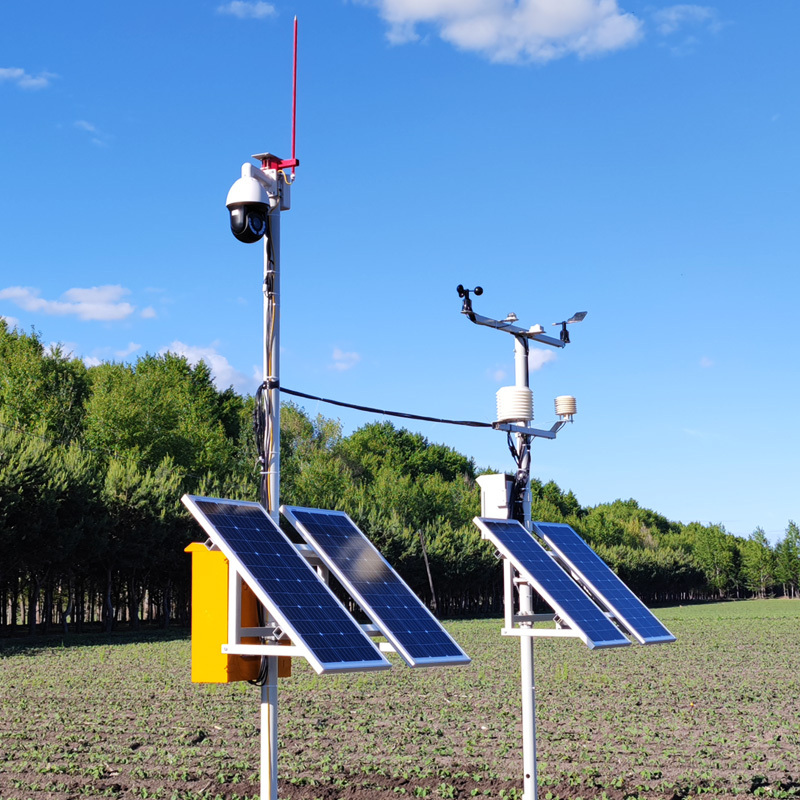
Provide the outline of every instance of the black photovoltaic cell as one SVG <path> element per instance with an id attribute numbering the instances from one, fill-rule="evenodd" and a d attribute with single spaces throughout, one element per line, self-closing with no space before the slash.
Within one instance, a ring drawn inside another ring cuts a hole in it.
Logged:
<path id="1" fill-rule="evenodd" d="M 581 582 L 600 605 L 604 607 L 639 641 L 644 644 L 659 643 L 675 641 L 675 637 L 665 627 L 568 524 L 534 522 L 534 530 L 548 545 L 562 562 L 579 577 Z"/>
<path id="2" fill-rule="evenodd" d="M 590 648 L 630 645 L 629 641 L 584 592 L 564 571 L 522 525 L 515 520 L 476 518 L 475 523 L 497 547 L 501 554 L 510 560 L 514 566 L 563 620 L 567 622 Z"/>
<path id="3" fill-rule="evenodd" d="M 388 668 L 390 664 L 270 517 L 259 504 L 185 495 L 183 502 L 261 601 L 293 641 L 306 651 L 306 656 L 317 673 Z"/>
<path id="4" fill-rule="evenodd" d="M 409 666 L 426 666 L 468 664 L 470 659 L 439 623 L 349 517 L 342 512 L 292 507 L 281 507 L 282 512 L 314 549 L 325 564 L 371 618 Z"/>

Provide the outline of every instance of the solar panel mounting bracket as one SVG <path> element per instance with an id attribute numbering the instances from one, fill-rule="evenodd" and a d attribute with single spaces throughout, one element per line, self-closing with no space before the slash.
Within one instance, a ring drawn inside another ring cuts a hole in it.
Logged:
<path id="1" fill-rule="evenodd" d="M 513 615 L 512 620 L 516 624 L 543 622 L 551 622 L 555 620 L 555 615 L 552 613 L 545 613 L 541 614 L 517 614 Z"/>
<path id="2" fill-rule="evenodd" d="M 505 627 L 501 629 L 501 636 L 520 637 L 545 638 L 580 638 L 580 634 L 570 628 L 548 628 L 516 627 L 510 629 Z"/>
<path id="3" fill-rule="evenodd" d="M 304 653 L 301 648 L 293 645 L 267 644 L 226 644 L 222 646 L 222 653 L 233 655 L 256 656 L 303 657 Z"/>

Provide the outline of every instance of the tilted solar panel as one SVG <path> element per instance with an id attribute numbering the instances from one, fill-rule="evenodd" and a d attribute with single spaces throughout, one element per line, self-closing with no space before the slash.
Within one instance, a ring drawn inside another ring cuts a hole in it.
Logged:
<path id="1" fill-rule="evenodd" d="M 675 641 L 675 637 L 666 628 L 574 530 L 568 524 L 534 522 L 534 531 L 547 543 L 559 560 L 574 572 L 596 602 L 607 610 L 642 644 L 663 643 Z"/>
<path id="2" fill-rule="evenodd" d="M 484 534 L 513 565 L 551 607 L 579 636 L 591 648 L 625 646 L 631 643 L 581 589 L 548 554 L 526 529 L 516 520 L 481 518 L 475 518 L 474 521 Z"/>
<path id="3" fill-rule="evenodd" d="M 293 545 L 260 505 L 256 503 L 184 495 L 182 501 L 281 627 L 300 648 L 317 673 L 385 669 L 391 665 Z"/>
<path id="4" fill-rule="evenodd" d="M 280 510 L 298 530 L 344 587 L 369 616 L 410 667 L 423 667 L 468 664 L 470 659 L 399 576 L 345 512 L 283 506 Z"/>

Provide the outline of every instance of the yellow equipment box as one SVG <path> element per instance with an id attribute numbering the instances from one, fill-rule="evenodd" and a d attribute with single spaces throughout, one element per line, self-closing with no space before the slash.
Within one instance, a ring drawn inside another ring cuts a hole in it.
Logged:
<path id="1" fill-rule="evenodd" d="M 222 654 L 221 648 L 228 640 L 228 596 L 229 562 L 222 552 L 209 550 L 203 543 L 195 542 L 184 549 L 192 555 L 192 613 L 191 628 L 192 650 L 192 681 L 200 683 L 224 683 L 257 679 L 260 667 L 260 657 Z M 241 627 L 258 627 L 258 609 L 259 601 L 247 585 L 243 582 L 241 603 L 242 611 Z M 280 657 L 278 661 L 278 678 L 291 676 L 291 657 Z M 260 644 L 260 639 L 251 637 L 242 639 L 243 644 Z"/>

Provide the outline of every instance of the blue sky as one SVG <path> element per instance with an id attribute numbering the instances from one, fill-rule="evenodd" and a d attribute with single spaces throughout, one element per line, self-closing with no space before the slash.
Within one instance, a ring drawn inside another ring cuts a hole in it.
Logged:
<path id="1" fill-rule="evenodd" d="M 289 157 L 292 18 L 300 21 L 297 154 L 300 160 L 291 211 L 282 215 L 282 382 L 288 388 L 357 403 L 442 417 L 493 420 L 496 389 L 513 382 L 513 339 L 462 318 L 455 285 L 484 286 L 475 310 L 496 318 L 513 310 L 527 327 L 588 310 L 567 349 L 533 355 L 536 425 L 550 427 L 555 395 L 575 394 L 579 413 L 557 441 L 535 444 L 533 474 L 573 490 L 584 506 L 629 497 L 677 521 L 717 522 L 745 537 L 760 524 L 774 541 L 799 514 L 798 336 L 794 319 L 798 293 L 799 6 L 789 0 L 702 5 L 604 0 L 310 0 L 41 3 L 0 5 L 0 159 L 0 315 L 87 360 L 128 360 L 167 348 L 209 361 L 220 384 L 252 393 L 260 377 L 261 249 L 239 243 L 229 234 L 225 197 L 248 155 L 266 150 Z M 474 457 L 478 465 L 510 470 L 504 434 L 422 423 L 408 426 Z M 307 401 L 306 410 L 339 418 L 348 433 L 371 417 Z"/>

